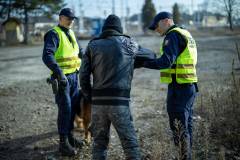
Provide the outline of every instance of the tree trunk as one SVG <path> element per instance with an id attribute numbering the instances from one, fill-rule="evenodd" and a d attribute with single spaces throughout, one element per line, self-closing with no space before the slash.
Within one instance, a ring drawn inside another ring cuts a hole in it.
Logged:
<path id="1" fill-rule="evenodd" d="M 9 0 L 8 5 L 8 10 L 7 19 L 11 18 L 10 17 L 11 9 L 12 3 L 11 5 L 11 0 Z"/>
<path id="2" fill-rule="evenodd" d="M 232 15 L 229 11 L 228 15 L 229 27 L 232 32 L 233 30 L 233 26 L 232 19 Z"/>
<path id="3" fill-rule="evenodd" d="M 28 44 L 28 29 L 29 31 L 28 24 L 28 11 L 25 5 L 24 10 L 24 42 L 22 43 L 27 44 Z"/>

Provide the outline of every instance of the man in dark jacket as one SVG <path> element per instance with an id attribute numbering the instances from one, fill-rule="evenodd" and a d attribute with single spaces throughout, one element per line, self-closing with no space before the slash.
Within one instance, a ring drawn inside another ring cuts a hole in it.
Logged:
<path id="1" fill-rule="evenodd" d="M 107 156 L 107 151 L 109 140 L 110 125 L 113 124 L 118 134 L 127 159 L 136 160 L 140 160 L 140 153 L 139 146 L 137 142 L 137 138 L 133 124 L 129 106 L 131 85 L 132 77 L 133 77 L 134 65 L 141 64 L 139 61 L 151 60 L 155 58 L 155 55 L 152 51 L 142 48 L 128 36 L 124 35 L 120 20 L 116 15 L 109 15 L 107 18 L 102 29 L 102 33 L 99 37 L 92 40 L 87 47 L 86 52 L 83 56 L 80 74 L 80 80 L 83 96 L 90 101 L 92 99 L 92 122 L 90 130 L 94 139 L 93 144 L 93 150 L 92 155 L 94 160 L 105 160 Z M 93 80 L 93 84 L 91 87 L 90 75 L 92 74 Z"/>

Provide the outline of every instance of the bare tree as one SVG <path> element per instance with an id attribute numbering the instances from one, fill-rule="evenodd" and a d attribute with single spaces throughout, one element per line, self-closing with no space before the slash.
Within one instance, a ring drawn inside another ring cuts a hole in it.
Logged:
<path id="1" fill-rule="evenodd" d="M 218 11 L 220 11 L 224 10 L 226 14 L 227 17 L 230 30 L 233 30 L 233 20 L 234 16 L 238 11 L 240 8 L 240 1 L 238 0 L 217 0 L 219 1 L 214 1 L 216 2 L 212 4 L 217 7 Z"/>
<path id="2" fill-rule="evenodd" d="M 48 16 L 50 17 L 56 13 L 64 6 L 65 6 L 64 0 L 19 0 L 0 0 L 0 17 L 3 18 L 5 17 L 3 16 L 7 16 L 7 19 L 10 18 L 13 13 L 16 12 L 15 16 L 19 18 L 20 18 L 22 14 L 24 18 L 24 43 L 27 44 L 28 42 L 28 38 L 29 30 L 28 26 L 29 22 L 29 15 L 33 14 L 37 11 L 43 15 L 43 14 Z"/>

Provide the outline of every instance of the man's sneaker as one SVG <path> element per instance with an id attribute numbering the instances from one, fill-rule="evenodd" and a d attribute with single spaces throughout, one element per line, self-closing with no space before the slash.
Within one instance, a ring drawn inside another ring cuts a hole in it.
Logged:
<path id="1" fill-rule="evenodd" d="M 62 156 L 71 156 L 69 157 L 77 155 L 77 151 L 69 144 L 68 137 L 66 136 L 60 136 L 59 151 L 60 152 Z"/>

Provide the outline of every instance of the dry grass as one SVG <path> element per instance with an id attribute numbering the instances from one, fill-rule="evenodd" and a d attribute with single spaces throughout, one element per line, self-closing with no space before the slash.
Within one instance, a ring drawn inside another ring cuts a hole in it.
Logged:
<path id="1" fill-rule="evenodd" d="M 193 160 L 221 160 L 234 159 L 240 158 L 240 130 L 239 126 L 240 122 L 240 100 L 239 102 L 240 96 L 239 92 L 240 90 L 240 83 L 235 84 L 233 83 L 227 90 L 223 89 L 219 91 L 214 92 L 210 95 L 208 94 L 200 96 L 195 110 L 194 133 L 193 140 Z M 180 160 L 181 148 L 175 148 L 172 141 L 171 133 L 168 129 L 168 119 L 166 118 L 163 120 L 159 120 L 155 121 L 152 128 L 151 127 L 152 134 L 146 136 L 140 137 L 141 141 L 141 148 L 144 148 L 145 152 L 145 160 L 168 160 L 176 157 Z M 148 142 L 149 144 L 145 143 Z"/>
<path id="2" fill-rule="evenodd" d="M 193 147 L 192 160 L 236 160 L 240 159 L 240 74 L 238 69 L 236 69 L 236 64 L 233 63 L 233 70 L 231 75 L 225 79 L 225 83 L 215 88 L 211 87 L 208 91 L 206 88 L 200 88 L 200 93 L 196 101 L 195 105 L 193 137 Z M 180 149 L 175 147 L 171 136 L 171 132 L 169 129 L 167 113 L 163 113 L 160 118 L 152 122 L 151 127 L 151 133 L 142 133 L 140 137 L 141 146 L 146 160 L 170 160 L 176 157 L 179 159 Z M 156 107 L 158 102 L 150 102 L 155 103 Z"/>
<path id="3" fill-rule="evenodd" d="M 201 95 L 198 99 L 196 110 L 196 113 L 202 117 L 201 121 L 198 122 L 196 127 L 194 136 L 197 140 L 194 146 L 196 154 L 203 159 L 217 159 L 221 160 L 228 159 L 240 159 L 240 115 L 239 117 L 240 111 L 240 82 L 239 73 L 234 68 L 234 61 L 233 59 L 232 68 L 232 73 L 231 75 L 220 88 L 216 88 L 209 93 L 201 93 Z"/>

